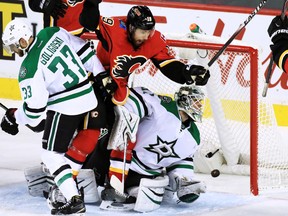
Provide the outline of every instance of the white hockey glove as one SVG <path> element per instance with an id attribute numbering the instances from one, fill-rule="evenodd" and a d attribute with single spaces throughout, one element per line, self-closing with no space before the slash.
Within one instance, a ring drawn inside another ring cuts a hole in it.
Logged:
<path id="1" fill-rule="evenodd" d="M 114 107 L 115 117 L 115 121 L 112 129 L 107 148 L 110 149 L 118 150 L 122 151 L 127 147 L 128 139 L 133 143 L 137 142 L 136 141 L 136 134 L 138 130 L 138 128 L 140 117 L 135 114 L 130 112 L 123 106 L 118 105 Z"/>

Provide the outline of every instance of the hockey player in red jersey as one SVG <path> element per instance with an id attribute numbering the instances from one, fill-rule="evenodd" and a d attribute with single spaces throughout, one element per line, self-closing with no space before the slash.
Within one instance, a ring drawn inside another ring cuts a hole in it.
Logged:
<path id="1" fill-rule="evenodd" d="M 28 3 L 31 10 L 35 12 L 39 12 L 43 13 L 43 21 L 44 27 L 55 26 L 61 27 L 65 29 L 73 35 L 77 35 L 81 34 L 83 30 L 83 26 L 79 22 L 78 18 L 83 8 L 84 0 L 29 0 Z"/>
<path id="2" fill-rule="evenodd" d="M 286 15 L 283 21 L 280 16 L 275 16 L 277 17 L 274 17 L 268 29 L 268 33 L 270 37 L 273 44 L 271 46 L 272 53 L 273 55 L 274 61 L 278 66 L 280 69 L 287 73 L 288 69 L 288 60 L 287 62 L 288 54 L 288 20 Z"/>
<path id="3" fill-rule="evenodd" d="M 109 68 L 111 76 L 117 84 L 118 88 L 115 92 L 112 99 L 115 104 L 124 104 L 129 94 L 129 89 L 127 86 L 127 81 L 129 74 L 133 72 L 136 68 L 144 64 L 147 60 L 151 59 L 157 68 L 158 67 L 164 75 L 178 83 L 185 84 L 183 83 L 191 84 L 196 82 L 196 85 L 205 85 L 210 77 L 210 73 L 204 67 L 197 65 L 186 65 L 175 58 L 166 42 L 165 37 L 159 31 L 155 30 L 155 20 L 150 10 L 147 6 L 134 6 L 129 11 L 126 20 L 116 19 L 109 17 L 100 17 L 97 3 L 92 3 L 88 1 L 84 3 L 83 11 L 80 16 L 80 23 L 86 28 L 95 32 L 100 42 L 97 47 L 97 55 L 103 65 Z"/>
<path id="4" fill-rule="evenodd" d="M 133 100 L 129 98 L 130 90 L 127 85 L 129 76 L 134 70 L 150 59 L 154 64 L 165 76 L 178 83 L 183 84 L 188 84 L 205 85 L 210 77 L 210 72 L 203 67 L 198 65 L 186 65 L 175 58 L 166 42 L 165 37 L 159 31 L 155 30 L 155 20 L 151 11 L 147 6 L 135 6 L 130 9 L 127 15 L 127 19 L 123 20 L 117 18 L 105 17 L 101 17 L 99 12 L 98 5 L 101 1 L 93 1 L 95 2 L 86 1 L 82 12 L 80 16 L 80 23 L 87 29 L 95 32 L 100 42 L 97 47 L 97 55 L 104 67 L 109 69 L 111 78 L 117 83 L 117 88 L 112 95 L 112 100 L 116 107 L 115 111 L 117 120 L 123 118 L 122 113 L 125 113 L 124 108 L 119 107 Z M 139 120 L 139 116 L 129 110 L 130 114 L 125 114 L 124 118 L 132 119 L 129 124 L 128 131 L 123 132 L 123 139 L 129 138 L 129 140 L 113 139 L 115 132 L 121 128 L 119 121 L 115 121 L 112 130 L 108 148 L 112 149 L 111 156 L 111 165 L 109 169 L 109 174 L 110 184 L 114 187 L 112 179 L 123 183 L 128 174 L 129 166 L 131 162 L 132 150 L 135 146 L 136 136 Z M 122 165 L 123 160 L 125 160 L 125 166 Z"/>

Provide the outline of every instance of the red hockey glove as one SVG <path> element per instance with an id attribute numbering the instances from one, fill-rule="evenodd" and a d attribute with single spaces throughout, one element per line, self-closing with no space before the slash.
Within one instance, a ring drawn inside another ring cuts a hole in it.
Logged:
<path id="1" fill-rule="evenodd" d="M 0 125 L 3 131 L 12 135 L 16 135 L 19 131 L 18 129 L 18 125 L 14 116 L 14 112 L 18 109 L 14 108 L 9 108 L 11 109 L 8 109 L 3 117 Z"/>

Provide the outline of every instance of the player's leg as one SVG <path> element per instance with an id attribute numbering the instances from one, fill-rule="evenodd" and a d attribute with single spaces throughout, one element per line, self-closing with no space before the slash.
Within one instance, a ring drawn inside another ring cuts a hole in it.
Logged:
<path id="1" fill-rule="evenodd" d="M 101 128 L 107 128 L 106 113 L 106 107 L 104 101 L 100 92 L 95 90 L 96 95 L 98 103 L 97 107 L 88 113 L 85 118 L 83 122 L 80 126 L 77 134 L 72 141 L 71 145 L 65 155 L 66 158 L 68 159 L 73 171 L 73 175 L 76 177 L 79 171 L 82 167 L 84 162 L 85 162 L 88 155 L 92 153 L 95 148 L 98 141 L 99 135 L 100 137 Z"/>
<path id="2" fill-rule="evenodd" d="M 43 151 L 41 157 L 43 162 L 49 170 L 53 177 L 55 183 L 68 202 L 59 208 L 53 209 L 51 211 L 52 214 L 59 213 L 68 213 L 67 212 L 73 213 L 70 206 L 74 206 L 73 211 L 85 212 L 85 207 L 83 199 L 80 195 L 78 191 L 77 187 L 72 175 L 72 171 L 71 167 L 64 156 L 65 153 L 68 149 L 68 147 L 79 124 L 83 119 L 84 115 L 69 116 L 65 115 L 52 111 L 48 111 L 46 121 L 42 144 Z"/>

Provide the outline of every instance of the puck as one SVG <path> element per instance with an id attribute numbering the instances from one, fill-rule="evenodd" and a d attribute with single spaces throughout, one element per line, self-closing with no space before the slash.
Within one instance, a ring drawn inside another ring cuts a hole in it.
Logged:
<path id="1" fill-rule="evenodd" d="M 211 171 L 211 176 L 214 177 L 218 177 L 220 175 L 220 171 L 217 169 L 215 169 Z"/>

